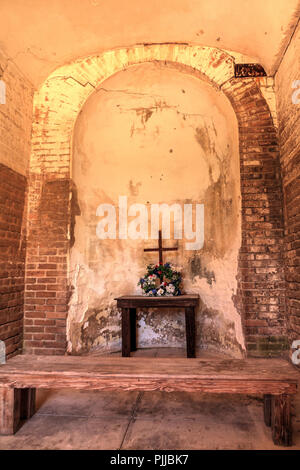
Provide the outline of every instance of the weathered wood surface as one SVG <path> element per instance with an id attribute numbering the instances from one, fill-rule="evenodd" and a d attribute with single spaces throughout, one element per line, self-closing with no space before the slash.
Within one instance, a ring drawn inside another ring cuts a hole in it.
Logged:
<path id="1" fill-rule="evenodd" d="M 277 445 L 281 445 L 288 446 L 292 445 L 292 434 L 291 411 L 291 401 L 289 395 L 284 394 L 282 395 L 272 396 L 272 405 L 271 420 L 272 434 L 273 442 Z"/>
<path id="2" fill-rule="evenodd" d="M 267 394 L 276 395 L 296 393 L 297 384 L 300 374 L 286 361 L 282 359 L 257 359 L 251 358 L 243 360 L 216 360 L 210 361 L 198 358 L 193 359 L 177 358 L 143 358 L 71 356 L 40 356 L 20 355 L 12 358 L 4 365 L 0 366 L 0 382 L 10 384 L 17 388 L 39 388 L 64 387 L 106 390 L 147 390 L 176 391 L 196 391 L 218 393 L 228 393 Z"/>
<path id="3" fill-rule="evenodd" d="M 148 307 L 157 308 L 166 307 L 164 308 L 191 307 L 199 305 L 199 295 L 195 294 L 188 294 L 190 295 L 185 295 L 165 297 L 152 297 L 140 295 L 131 295 L 123 296 L 116 298 L 118 308 L 129 308 Z"/>

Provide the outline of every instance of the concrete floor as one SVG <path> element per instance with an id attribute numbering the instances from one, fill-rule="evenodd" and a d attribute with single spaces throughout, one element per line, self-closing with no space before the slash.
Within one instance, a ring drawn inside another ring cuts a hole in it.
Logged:
<path id="1" fill-rule="evenodd" d="M 39 390 L 37 397 L 37 413 L 26 422 L 14 436 L 0 436 L 0 449 L 45 449 L 144 450 L 149 449 L 158 450 L 245 449 L 251 450 L 268 449 L 286 449 L 273 445 L 270 428 L 266 427 L 263 421 L 262 398 L 232 395 L 203 395 L 199 393 L 135 392 L 112 392 L 57 390 Z M 140 356 L 167 357 L 185 356 L 184 350 L 162 348 L 156 349 L 138 350 L 135 354 Z M 300 392 L 294 400 L 294 409 L 298 418 L 293 417 L 294 439 L 294 446 L 287 449 L 300 449 Z M 201 352 L 201 356 L 210 357 L 208 353 Z"/>

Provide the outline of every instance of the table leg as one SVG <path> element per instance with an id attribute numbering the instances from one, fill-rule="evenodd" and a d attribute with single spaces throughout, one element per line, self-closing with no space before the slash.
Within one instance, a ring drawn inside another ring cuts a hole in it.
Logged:
<path id="1" fill-rule="evenodd" d="M 136 308 L 130 308 L 130 324 L 131 342 L 131 351 L 136 351 L 137 347 L 136 349 Z"/>
<path id="2" fill-rule="evenodd" d="M 291 417 L 290 400 L 290 396 L 285 394 L 280 395 L 272 395 L 272 410 L 271 425 L 273 442 L 277 445 L 288 446 L 292 446 L 292 432 Z"/>
<path id="3" fill-rule="evenodd" d="M 186 333 L 187 355 L 188 358 L 194 358 L 196 357 L 195 346 L 196 348 L 195 339 L 195 311 L 194 307 L 186 307 L 185 310 Z"/>
<path id="4" fill-rule="evenodd" d="M 15 433 L 20 428 L 21 420 L 25 420 L 32 417 L 35 412 L 35 404 L 36 390 L 32 388 L 27 388 L 23 389 L 7 387 L 0 387 L 0 435 L 10 435 Z"/>
<path id="5" fill-rule="evenodd" d="M 16 389 L 9 387 L 0 387 L 0 435 L 11 435 L 15 433 L 18 429 L 20 424 L 20 411 L 21 391 L 20 389 Z"/>
<path id="6" fill-rule="evenodd" d="M 130 309 L 128 308 L 122 308 L 122 356 L 124 357 L 128 357 L 130 356 L 131 344 L 131 334 L 130 313 Z"/>
<path id="7" fill-rule="evenodd" d="M 264 419 L 266 426 L 271 426 L 271 411 L 272 399 L 272 395 L 269 394 L 265 394 L 264 397 Z"/>

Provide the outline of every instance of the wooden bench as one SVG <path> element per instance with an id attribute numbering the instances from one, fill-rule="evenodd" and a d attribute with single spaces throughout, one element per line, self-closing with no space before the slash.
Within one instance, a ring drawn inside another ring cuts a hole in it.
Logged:
<path id="1" fill-rule="evenodd" d="M 266 426 L 271 426 L 274 444 L 288 446 L 292 445 L 292 437 L 290 397 L 296 393 L 299 373 L 293 366 L 283 359 L 272 359 L 218 360 L 175 358 L 143 358 L 71 356 L 38 356 L 20 355 L 10 359 L 5 365 L 0 365 L 0 435 L 14 434 L 20 426 L 20 420 L 29 418 L 35 413 L 35 389 L 40 388 L 72 388 L 76 389 L 140 391 L 174 391 L 264 395 L 264 418 Z"/>

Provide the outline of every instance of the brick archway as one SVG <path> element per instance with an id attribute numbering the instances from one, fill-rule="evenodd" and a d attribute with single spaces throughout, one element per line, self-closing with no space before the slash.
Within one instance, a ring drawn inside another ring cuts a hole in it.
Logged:
<path id="1" fill-rule="evenodd" d="M 223 92 L 231 103 L 238 119 L 240 154 L 242 209 L 242 245 L 240 251 L 238 289 L 234 299 L 242 318 L 248 352 L 257 355 L 267 355 L 285 347 L 284 294 L 284 277 L 282 249 L 283 231 L 281 184 L 277 135 L 269 108 L 255 79 L 234 79 L 234 59 L 223 51 L 213 48 L 173 44 L 155 44 L 121 49 L 86 58 L 61 67 L 51 74 L 35 94 L 31 160 L 30 165 L 28 204 L 28 230 L 24 327 L 24 345 L 26 352 L 42 354 L 63 354 L 66 349 L 66 322 L 70 292 L 68 280 L 68 258 L 70 245 L 72 241 L 72 207 L 75 203 L 72 197 L 73 187 L 70 179 L 72 134 L 77 115 L 87 99 L 109 76 L 130 66 L 149 61 L 160 61 L 208 81 Z"/>

